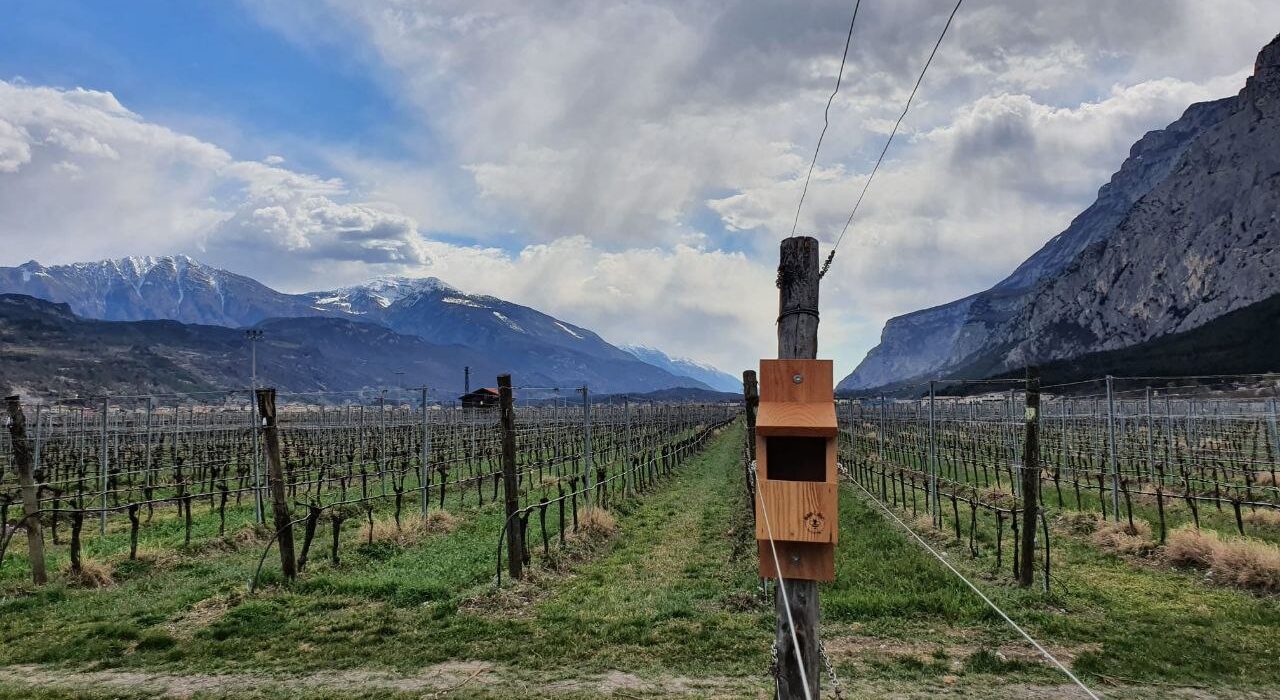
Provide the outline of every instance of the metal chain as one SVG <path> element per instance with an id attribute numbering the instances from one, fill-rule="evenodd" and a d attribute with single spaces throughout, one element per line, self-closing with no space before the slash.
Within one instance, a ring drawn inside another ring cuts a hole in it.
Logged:
<path id="1" fill-rule="evenodd" d="M 776 642 L 770 646 L 770 658 L 769 671 L 774 683 L 776 689 L 778 682 L 779 675 L 778 652 Z"/>
<path id="2" fill-rule="evenodd" d="M 828 654 L 823 642 L 820 639 L 818 645 L 822 661 L 830 677 L 832 686 L 832 691 L 838 700 L 843 700 L 843 694 L 839 678 L 836 673 L 835 668 Z"/>

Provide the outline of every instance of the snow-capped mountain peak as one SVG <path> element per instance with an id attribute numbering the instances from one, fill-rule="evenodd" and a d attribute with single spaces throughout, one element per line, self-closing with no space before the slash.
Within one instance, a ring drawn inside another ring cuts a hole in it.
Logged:
<path id="1" fill-rule="evenodd" d="M 618 346 L 645 363 L 655 366 L 677 375 L 691 378 L 704 383 L 719 391 L 738 392 L 742 390 L 740 380 L 707 363 L 683 357 L 673 357 L 656 348 L 639 344 L 631 344 Z"/>

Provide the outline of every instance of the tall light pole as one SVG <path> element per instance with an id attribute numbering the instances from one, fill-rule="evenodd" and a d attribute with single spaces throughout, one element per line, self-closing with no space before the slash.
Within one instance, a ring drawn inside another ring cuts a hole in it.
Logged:
<path id="1" fill-rule="evenodd" d="M 249 329 L 245 331 L 245 335 L 251 347 L 251 388 L 257 389 L 256 378 L 256 345 L 263 337 L 264 331 L 257 329 Z"/>

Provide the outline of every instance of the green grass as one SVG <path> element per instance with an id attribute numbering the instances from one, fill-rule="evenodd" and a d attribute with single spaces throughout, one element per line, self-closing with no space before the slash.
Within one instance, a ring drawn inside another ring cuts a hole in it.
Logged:
<path id="1" fill-rule="evenodd" d="M 0 668 L 26 663 L 49 670 L 263 675 L 262 686 L 225 695 L 239 697 L 422 697 L 420 693 L 358 683 L 288 689 L 288 679 L 335 672 L 421 674 L 458 659 L 489 663 L 508 685 L 468 684 L 452 692 L 457 697 L 504 697 L 516 687 L 559 697 L 598 697 L 597 686 L 553 685 L 622 671 L 644 679 L 699 679 L 728 697 L 765 693 L 774 612 L 756 597 L 756 561 L 741 464 L 741 425 L 734 425 L 654 491 L 616 506 L 619 531 L 608 543 L 578 541 L 546 563 L 536 543 L 529 581 L 493 589 L 494 558 L 502 515 L 498 505 L 463 508 L 457 529 L 408 545 L 361 545 L 358 521 L 348 521 L 340 566 L 327 563 L 327 541 L 318 542 L 307 571 L 291 586 L 270 575 L 266 588 L 250 596 L 245 586 L 261 548 L 205 548 L 168 561 L 115 563 L 116 585 L 95 591 L 58 582 L 34 591 L 6 570 L 0 604 Z M 1280 688 L 1275 630 L 1280 629 L 1279 599 L 1206 585 L 1193 574 L 1168 571 L 1107 555 L 1075 538 L 1055 537 L 1053 593 L 1014 588 L 1007 571 L 995 572 L 988 542 L 978 560 L 940 538 L 948 557 L 1046 645 L 1074 660 L 1074 669 L 1092 684 L 1117 683 L 1107 695 L 1125 695 L 1133 682 L 1261 689 Z M 825 639 L 846 685 L 862 697 L 897 691 L 927 694 L 950 683 L 970 694 L 993 695 L 1005 688 L 1064 682 L 960 582 L 850 486 L 842 488 L 836 583 L 821 586 Z M 35 692 L 15 678 L 0 677 L 0 697 L 147 697 L 147 692 L 49 685 Z M 151 537 L 180 537 L 181 523 L 156 522 Z M 649 696 L 675 693 L 665 689 L 626 689 L 625 694 Z"/>

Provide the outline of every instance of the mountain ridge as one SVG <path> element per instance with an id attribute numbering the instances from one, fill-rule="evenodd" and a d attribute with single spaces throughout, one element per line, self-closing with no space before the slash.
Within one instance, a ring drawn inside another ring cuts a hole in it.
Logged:
<path id="1" fill-rule="evenodd" d="M 644 362 L 659 367 L 679 376 L 684 376 L 699 381 L 720 392 L 741 393 L 741 380 L 709 364 L 696 361 L 689 358 L 671 356 L 657 348 L 638 344 L 625 344 L 618 347 Z"/>
<path id="2" fill-rule="evenodd" d="M 678 387 L 711 389 L 705 382 L 642 360 L 610 344 L 594 332 L 528 307 L 491 296 L 466 294 L 439 279 L 387 276 L 331 290 L 293 294 L 279 292 L 253 279 L 202 263 L 185 255 L 124 258 L 50 266 L 31 261 L 15 267 L 0 267 L 0 293 L 15 293 L 67 304 L 71 311 L 84 318 L 111 321 L 173 320 L 184 323 L 234 328 L 253 327 L 273 318 L 337 318 L 377 324 L 394 333 L 415 336 L 436 345 L 459 345 L 472 348 L 478 356 L 499 359 L 508 371 L 526 378 L 539 377 L 538 383 L 576 385 L 585 384 L 612 391 L 647 391 Z"/>
<path id="3" fill-rule="evenodd" d="M 1201 161 L 1199 172 L 1191 164 L 1214 134 L 1230 131 L 1229 137 L 1250 141 L 1251 149 L 1236 149 L 1230 156 L 1271 173 L 1280 143 L 1253 133 L 1272 111 L 1280 91 L 1273 76 L 1280 72 L 1280 36 L 1261 51 L 1253 74 L 1238 95 L 1191 105 L 1180 118 L 1163 129 L 1148 132 L 1131 147 L 1129 155 L 1089 207 L 1007 277 L 989 289 L 952 302 L 898 316 L 885 323 L 880 342 L 837 388 L 847 393 L 950 374 L 960 368 L 990 364 L 977 359 L 1000 351 L 999 368 L 1006 369 L 1032 362 L 1043 362 L 1144 341 L 1153 335 L 1140 329 L 1142 322 L 1099 321 L 1097 307 L 1105 304 L 1106 292 L 1088 291 L 1097 276 L 1100 251 L 1112 250 L 1110 277 L 1122 274 L 1120 267 L 1136 272 L 1146 264 L 1143 255 L 1160 257 L 1159 227 L 1177 227 L 1179 213 L 1191 211 L 1198 196 L 1214 199 L 1210 214 L 1231 215 L 1231 207 L 1223 205 L 1223 197 L 1254 202 L 1253 211 L 1266 212 L 1260 201 L 1274 196 L 1275 182 L 1238 181 L 1235 189 L 1209 192 L 1212 168 L 1241 170 L 1239 163 Z M 1255 219 L 1254 239 L 1246 241 L 1220 231 L 1225 239 L 1256 250 L 1275 245 L 1276 224 Z M 1202 307 L 1195 320 L 1201 323 L 1245 303 L 1257 301 L 1275 288 L 1264 283 L 1232 304 Z M 1199 250 L 1190 240 L 1181 240 L 1176 252 L 1216 261 L 1224 252 L 1207 241 L 1213 234 L 1206 232 Z M 1163 269 L 1174 272 L 1171 279 L 1195 286 L 1200 273 L 1165 256 Z M 1161 193 L 1178 186 L 1206 190 L 1184 191 L 1176 203 Z M 1138 309 L 1144 304 L 1135 281 L 1127 302 Z M 1153 333 L 1191 327 L 1151 323 Z M 1230 290 L 1234 281 L 1217 278 L 1218 288 Z M 1266 264 L 1253 265 L 1253 277 L 1259 279 Z M 1111 313 L 1124 317 L 1124 309 L 1110 308 Z M 1147 292 L 1160 286 L 1147 279 Z M 1146 240 L 1145 247 L 1134 243 L 1135 236 Z M 1169 312 L 1170 304 L 1160 304 L 1161 313 Z"/>

